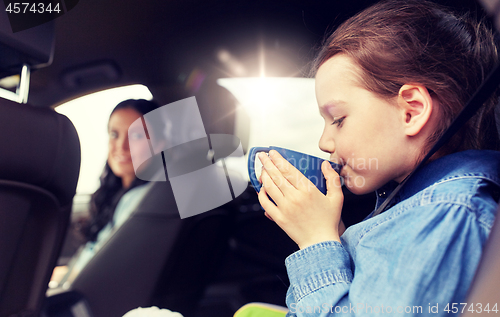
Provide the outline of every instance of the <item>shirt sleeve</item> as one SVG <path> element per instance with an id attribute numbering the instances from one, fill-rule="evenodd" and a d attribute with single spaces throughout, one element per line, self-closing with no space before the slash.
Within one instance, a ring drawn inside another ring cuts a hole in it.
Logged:
<path id="1" fill-rule="evenodd" d="M 382 314 L 393 314 L 401 316 L 442 316 L 450 314 L 453 304 L 460 309 L 480 259 L 482 247 L 490 230 L 482 225 L 467 204 L 453 203 L 436 203 L 411 208 L 393 215 L 385 215 L 380 222 L 373 218 L 371 226 L 355 232 L 356 238 L 350 238 L 348 233 L 342 244 L 334 241 L 323 242 L 298 251 L 287 258 L 285 263 L 291 284 L 288 291 L 286 300 L 289 311 L 288 316 L 370 316 Z"/>
<path id="2" fill-rule="evenodd" d="M 348 293 L 353 277 L 352 271 L 350 267 L 350 262 L 349 255 L 342 245 L 342 244 L 336 241 L 329 241 L 316 244 L 296 252 L 289 256 L 285 262 L 289 278 L 291 284 L 287 293 L 286 302 L 289 308 L 289 312 L 287 316 L 298 316 L 302 313 L 309 314 L 314 311 L 303 309 L 308 306 L 317 307 L 317 312 L 329 312 L 329 308 L 327 302 L 338 302 Z M 324 306 L 322 302 L 327 303 Z"/>

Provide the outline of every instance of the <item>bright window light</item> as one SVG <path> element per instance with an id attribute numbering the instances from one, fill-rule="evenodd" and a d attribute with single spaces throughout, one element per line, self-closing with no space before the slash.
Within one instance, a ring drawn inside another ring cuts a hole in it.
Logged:
<path id="1" fill-rule="evenodd" d="M 111 111 L 120 102 L 127 99 L 141 99 L 152 100 L 152 94 L 146 86 L 137 84 L 133 85 L 110 89 L 98 92 L 75 99 L 60 105 L 54 110 L 68 117 L 74 125 L 78 133 L 81 145 L 81 166 L 79 179 L 77 187 L 77 194 L 91 194 L 99 187 L 99 178 L 102 172 L 107 158 L 108 146 L 108 140 L 107 125 Z"/>
<path id="2" fill-rule="evenodd" d="M 217 83 L 231 92 L 235 97 L 240 105 L 237 109 L 235 134 L 242 140 L 243 146 L 247 149 L 257 146 L 280 146 L 323 158 L 327 158 L 326 154 L 319 149 L 318 144 L 322 131 L 324 122 L 319 113 L 315 95 L 315 86 L 313 78 L 283 78 L 255 77 L 253 78 L 226 78 L 218 79 Z"/>

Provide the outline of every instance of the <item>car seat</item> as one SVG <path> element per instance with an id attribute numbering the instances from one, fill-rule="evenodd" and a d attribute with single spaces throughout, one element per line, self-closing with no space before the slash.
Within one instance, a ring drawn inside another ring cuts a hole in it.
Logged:
<path id="1" fill-rule="evenodd" d="M 56 263 L 70 216 L 72 201 L 76 188 L 80 163 L 80 148 L 77 133 L 71 122 L 65 117 L 50 109 L 37 108 L 0 99 L 0 242 L 0 316 L 37 316 L 53 269 Z"/>
<path id="2" fill-rule="evenodd" d="M 196 307 L 196 303 L 202 295 L 206 284 L 217 266 L 217 262 L 227 245 L 226 241 L 229 221 L 228 213 L 223 207 L 181 220 L 169 182 L 155 182 L 130 217 L 110 238 L 81 271 L 71 285 L 70 291 L 80 293 L 86 299 L 93 317 L 108 317 L 121 316 L 131 309 L 154 305 L 181 312 L 185 317 L 189 317 Z"/>

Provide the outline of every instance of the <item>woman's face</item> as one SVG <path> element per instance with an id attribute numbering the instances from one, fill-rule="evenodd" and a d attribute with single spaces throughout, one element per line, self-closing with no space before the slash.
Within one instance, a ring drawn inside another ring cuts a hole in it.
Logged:
<path id="1" fill-rule="evenodd" d="M 130 133 L 131 137 L 129 141 L 129 127 L 134 121 L 141 117 L 141 114 L 135 110 L 130 108 L 118 109 L 111 115 L 108 126 L 109 144 L 108 163 L 113 173 L 122 179 L 123 187 L 128 188 L 134 179 L 135 177 L 135 173 L 131 155 L 129 142 L 133 142 L 138 143 L 133 145 L 135 153 L 137 148 L 143 145 L 147 146 L 147 142 L 141 142 L 141 139 L 145 137 L 142 133 Z M 146 148 L 144 152 L 149 153 L 149 148 Z"/>

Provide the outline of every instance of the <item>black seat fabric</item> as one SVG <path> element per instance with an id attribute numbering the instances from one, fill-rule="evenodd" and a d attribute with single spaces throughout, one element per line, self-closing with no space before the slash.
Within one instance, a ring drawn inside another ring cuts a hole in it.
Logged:
<path id="1" fill-rule="evenodd" d="M 154 305 L 181 312 L 185 317 L 189 317 L 196 308 L 196 303 L 201 297 L 207 281 L 216 266 L 216 262 L 227 245 L 227 227 L 229 219 L 227 212 L 223 208 L 216 209 L 181 220 L 169 182 L 158 182 L 153 184 L 129 218 L 116 231 L 81 271 L 71 285 L 71 289 L 84 295 L 88 302 L 93 315 L 97 317 L 108 317 L 121 316 L 126 312 L 134 308 Z"/>
<path id="2" fill-rule="evenodd" d="M 70 216 L 72 200 L 75 193 L 80 164 L 80 147 L 77 133 L 72 124 L 67 118 L 50 109 L 41 109 L 0 99 L 0 275 L 0 316 L 37 316 L 49 281 L 52 270 L 55 265 Z"/>

